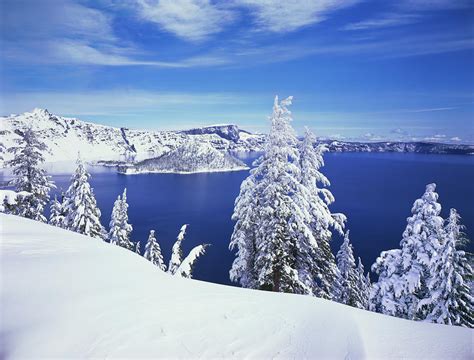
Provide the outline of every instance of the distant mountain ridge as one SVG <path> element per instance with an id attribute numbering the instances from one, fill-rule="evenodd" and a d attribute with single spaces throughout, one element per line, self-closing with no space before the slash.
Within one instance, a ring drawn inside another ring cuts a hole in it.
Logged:
<path id="1" fill-rule="evenodd" d="M 240 152 L 257 151 L 261 149 L 264 141 L 264 135 L 255 135 L 241 130 L 235 125 L 223 125 L 185 131 L 156 131 L 136 130 L 123 127 L 115 127 L 86 122 L 78 119 L 63 117 L 51 114 L 47 110 L 38 108 L 30 112 L 0 118 L 0 129 L 1 141 L 6 149 L 12 146 L 20 131 L 30 125 L 39 134 L 40 139 L 45 142 L 49 150 L 45 156 L 47 161 L 65 161 L 76 160 L 79 151 L 82 158 L 86 160 L 139 160 L 158 157 L 170 152 L 190 140 L 194 140 L 200 143 L 210 144 L 214 149 L 221 151 L 233 151 Z M 12 156 L 4 151 L 4 160 L 8 160 Z"/>
<path id="2" fill-rule="evenodd" d="M 14 140 L 19 137 L 19 132 L 30 125 L 46 144 L 49 150 L 45 156 L 47 161 L 74 161 L 79 153 L 84 160 L 105 162 L 114 161 L 137 162 L 145 159 L 156 158 L 171 152 L 189 141 L 211 145 L 215 149 L 221 151 L 239 152 L 262 151 L 265 140 L 265 134 L 253 134 L 240 128 L 236 125 L 216 125 L 178 131 L 159 131 L 137 130 L 121 127 L 108 126 L 87 122 L 74 118 L 63 117 L 51 114 L 45 109 L 38 109 L 18 115 L 12 115 L 0 118 L 0 167 L 4 167 L 2 159 L 7 161 L 12 156 L 5 150 L 15 144 Z M 474 154 L 474 146 L 425 142 L 354 142 L 330 140 L 320 140 L 326 144 L 331 152 L 403 152 L 445 154 Z"/>
<path id="3" fill-rule="evenodd" d="M 433 142 L 402 142 L 396 141 L 374 142 L 354 142 L 327 140 L 320 140 L 321 143 L 325 143 L 331 152 L 395 152 L 412 153 L 435 154 L 449 154 L 470 155 L 474 155 L 474 145 L 437 143 Z"/>

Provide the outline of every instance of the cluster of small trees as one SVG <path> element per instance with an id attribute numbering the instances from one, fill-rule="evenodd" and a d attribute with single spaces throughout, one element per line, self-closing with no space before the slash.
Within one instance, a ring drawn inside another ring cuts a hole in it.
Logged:
<path id="1" fill-rule="evenodd" d="M 330 212 L 329 205 L 335 201 L 334 197 L 326 187 L 330 185 L 329 181 L 319 170 L 324 165 L 323 154 L 328 149 L 323 144 L 316 146 L 316 140 L 313 134 L 307 129 L 303 140 L 299 142 L 291 125 L 291 114 L 288 108 L 292 101 L 292 96 L 280 102 L 276 96 L 271 119 L 271 129 L 263 154 L 255 163 L 248 178 L 243 181 L 232 218 L 236 222 L 230 244 L 230 250 L 236 249 L 236 257 L 230 271 L 231 280 L 239 282 L 243 287 L 312 295 L 341 302 L 350 305 L 367 309 L 370 281 L 364 273 L 362 263 L 356 266 L 352 246 L 347 233 L 336 260 L 331 250 L 330 243 L 333 231 L 343 234 L 346 218 L 343 214 Z"/>
<path id="2" fill-rule="evenodd" d="M 5 212 L 43 222 L 88 236 L 100 239 L 110 243 L 136 252 L 141 255 L 139 242 L 133 243 L 130 237 L 133 228 L 128 219 L 128 212 L 127 193 L 125 189 L 122 195 L 118 197 L 114 204 L 109 225 L 109 232 L 106 231 L 100 220 L 101 212 L 97 204 L 93 190 L 89 182 L 90 176 L 82 161 L 78 158 L 76 170 L 71 178 L 69 187 L 60 200 L 55 196 L 50 205 L 50 217 L 48 222 L 44 214 L 44 210 L 50 199 L 50 192 L 55 186 L 52 180 L 40 166 L 44 161 L 43 153 L 46 149 L 45 144 L 40 141 L 31 129 L 26 129 L 17 141 L 18 145 L 8 150 L 14 154 L 13 159 L 7 162 L 7 166 L 12 166 L 14 178 L 12 182 L 16 191 L 29 195 L 18 197 L 14 204 L 5 203 L 3 207 Z M 191 278 L 194 264 L 198 257 L 205 253 L 206 245 L 201 245 L 194 247 L 183 261 L 181 245 L 188 225 L 184 225 L 181 229 L 176 242 L 173 247 L 172 254 L 168 269 L 164 265 L 160 247 L 156 239 L 154 229 L 150 233 L 143 256 L 161 269 L 173 275 L 178 275 L 182 277 Z"/>
<path id="3" fill-rule="evenodd" d="M 459 215 L 455 209 L 451 209 L 449 216 L 445 221 L 440 215 L 441 210 L 435 184 L 428 184 L 422 197 L 414 202 L 412 209 L 412 216 L 407 219 L 407 225 L 400 243 L 401 248 L 382 252 L 372 267 L 372 271 L 379 276 L 378 282 L 373 284 L 370 296 L 370 310 L 408 319 L 471 327 L 474 327 L 474 298 L 471 293 L 470 285 L 473 280 L 472 255 L 462 250 L 468 241 L 463 231 Z"/>

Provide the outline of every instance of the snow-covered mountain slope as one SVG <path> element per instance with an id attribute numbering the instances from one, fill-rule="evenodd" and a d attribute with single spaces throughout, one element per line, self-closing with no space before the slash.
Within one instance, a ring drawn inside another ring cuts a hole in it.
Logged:
<path id="1" fill-rule="evenodd" d="M 381 359 L 400 358 L 472 359 L 472 330 L 456 327 L 407 321 L 352 308 L 328 301 L 311 297 L 242 289 L 171 277 L 135 253 L 101 241 L 44 224 L 10 215 L 0 214 L 1 288 L 0 357 L 9 359 L 58 357 L 63 358 L 232 358 L 355 359 L 366 358 Z"/>
<path id="2" fill-rule="evenodd" d="M 160 156 L 173 150 L 184 143 L 193 140 L 202 143 L 208 143 L 218 150 L 246 151 L 259 150 L 264 139 L 264 135 L 253 135 L 242 131 L 234 125 L 224 125 L 216 127 L 203 129 L 200 133 L 193 134 L 180 131 L 150 131 L 111 127 L 82 121 L 77 119 L 56 116 L 43 109 L 35 109 L 31 112 L 0 118 L 0 128 L 1 142 L 7 148 L 14 145 L 14 139 L 18 137 L 17 131 L 30 126 L 39 133 L 40 137 L 49 148 L 49 152 L 46 156 L 47 161 L 53 161 L 76 160 L 79 150 L 83 159 L 88 160 L 114 160 L 134 158 L 142 159 Z M 10 158 L 11 154 L 4 154 L 5 161 Z M 240 138 L 241 131 L 244 136 Z"/>
<path id="3" fill-rule="evenodd" d="M 147 159 L 128 166 L 119 167 L 119 172 L 126 174 L 155 173 L 183 173 L 215 172 L 245 170 L 249 168 L 244 163 L 226 152 L 216 150 L 213 146 L 207 143 L 199 143 L 195 141 L 190 141 L 183 144 L 174 150 L 157 158 Z"/>

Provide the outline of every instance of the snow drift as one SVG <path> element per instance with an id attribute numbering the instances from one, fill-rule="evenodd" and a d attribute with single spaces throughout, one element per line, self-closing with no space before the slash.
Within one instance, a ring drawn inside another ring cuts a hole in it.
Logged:
<path id="1" fill-rule="evenodd" d="M 390 317 L 311 297 L 241 289 L 173 277 L 161 271 L 147 260 L 128 250 L 98 240 L 23 218 L 0 214 L 1 286 L 0 358 L 49 357 L 107 357 L 216 358 L 352 358 L 436 358 L 451 359 L 472 357 L 472 330 L 456 327 L 415 322 Z"/>

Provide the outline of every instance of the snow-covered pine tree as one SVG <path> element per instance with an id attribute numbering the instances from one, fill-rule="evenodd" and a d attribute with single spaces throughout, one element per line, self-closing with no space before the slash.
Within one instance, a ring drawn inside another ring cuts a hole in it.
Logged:
<path id="1" fill-rule="evenodd" d="M 191 278 L 194 264 L 199 257 L 205 253 L 208 244 L 199 245 L 193 248 L 188 255 L 182 261 L 182 250 L 181 245 L 186 233 L 187 228 L 188 224 L 184 224 L 181 228 L 176 241 L 172 248 L 172 253 L 168 268 L 168 272 L 172 275 L 180 276 L 186 278 Z"/>
<path id="2" fill-rule="evenodd" d="M 473 278 L 473 271 L 468 257 L 473 256 L 460 249 L 466 245 L 469 241 L 463 232 L 463 227 L 460 223 L 460 217 L 455 209 L 451 209 L 450 214 L 445 227 L 445 236 L 443 242 L 438 250 L 438 254 L 433 262 L 434 266 L 431 267 L 431 276 L 428 285 L 431 295 L 430 297 L 420 301 L 420 305 L 429 304 L 432 309 L 426 320 L 432 322 L 469 327 L 474 327 L 474 298 L 470 292 L 469 283 Z"/>
<path id="3" fill-rule="evenodd" d="M 343 235 L 344 224 L 346 220 L 345 215 L 338 213 L 332 214 L 329 207 L 335 200 L 333 195 L 326 187 L 330 186 L 330 183 L 326 176 L 319 171 L 324 164 L 323 154 L 328 150 L 325 144 L 316 145 L 316 139 L 313 133 L 306 127 L 304 140 L 300 142 L 300 154 L 301 182 L 304 188 L 304 197 L 306 198 L 311 218 L 310 227 L 317 243 L 317 247 L 312 246 L 310 243 L 304 244 L 302 253 L 306 253 L 304 256 L 310 272 L 314 287 L 313 292 L 316 296 L 332 300 L 333 296 L 334 283 L 337 281 L 338 271 L 334 256 L 331 250 L 330 243 L 332 236 L 332 229 Z"/>
<path id="4" fill-rule="evenodd" d="M 444 231 L 443 226 L 444 220 L 439 215 L 441 211 L 441 206 L 438 202 L 438 195 L 435 191 L 437 185 L 433 183 L 426 186 L 426 190 L 421 199 L 416 200 L 412 208 L 412 216 L 407 219 L 407 226 L 404 232 L 401 242 L 401 283 L 400 293 L 398 297 L 399 304 L 399 308 L 404 318 L 419 320 L 424 320 L 431 311 L 431 306 L 419 306 L 418 302 L 425 298 L 429 298 L 431 295 L 427 285 L 430 280 L 431 272 L 431 267 L 438 248 L 443 242 L 443 235 Z"/>
<path id="5" fill-rule="evenodd" d="M 47 222 L 46 218 L 43 214 L 45 205 L 49 202 L 49 192 L 55 186 L 51 179 L 40 166 L 44 161 L 43 153 L 47 148 L 45 144 L 39 140 L 32 128 L 28 128 L 20 133 L 20 138 L 16 140 L 17 146 L 8 149 L 8 152 L 13 153 L 13 159 L 6 162 L 6 167 L 12 167 L 14 178 L 12 184 L 17 192 L 27 192 L 32 195 L 19 198 L 17 203 L 14 207 L 10 209 L 11 213 L 43 222 Z"/>
<path id="6" fill-rule="evenodd" d="M 233 219 L 237 221 L 231 240 L 230 248 L 237 248 L 237 258 L 234 262 L 230 274 L 233 281 L 240 281 L 242 285 L 282 292 L 303 293 L 312 293 L 312 277 L 298 261 L 305 257 L 298 254 L 301 238 L 307 238 L 306 242 L 317 248 L 317 244 L 308 225 L 311 221 L 307 201 L 304 197 L 300 180 L 299 153 L 297 146 L 298 141 L 290 123 L 292 119 L 287 106 L 291 105 L 292 96 L 279 102 L 276 96 L 273 109 L 271 131 L 267 138 L 264 154 L 255 162 L 256 168 L 251 170 L 250 180 L 244 182 L 240 194 L 237 199 Z"/>
<path id="7" fill-rule="evenodd" d="M 130 239 L 130 234 L 134 228 L 128 223 L 128 205 L 127 200 L 126 189 L 125 188 L 121 198 L 119 195 L 116 201 L 115 201 L 111 216 L 111 220 L 109 224 L 110 229 L 108 235 L 108 239 L 110 243 L 132 250 L 134 249 L 134 246 Z"/>
<path id="8" fill-rule="evenodd" d="M 55 196 L 53 201 L 51 203 L 50 207 L 50 211 L 49 224 L 54 226 L 61 227 L 63 226 L 64 218 L 64 214 L 62 202 L 58 201 L 57 196 Z"/>
<path id="9" fill-rule="evenodd" d="M 135 245 L 135 253 L 138 253 L 136 254 L 141 255 L 141 250 L 140 241 L 137 241 Z"/>
<path id="10" fill-rule="evenodd" d="M 194 264 L 199 257 L 205 254 L 206 249 L 210 244 L 202 244 L 204 245 L 199 245 L 193 248 L 188 255 L 181 263 L 177 270 L 175 271 L 174 275 L 178 275 L 185 278 L 192 278 L 192 272 L 194 268 Z"/>
<path id="11" fill-rule="evenodd" d="M 182 260 L 182 251 L 181 244 L 184 239 L 186 232 L 186 231 L 188 224 L 184 224 L 181 228 L 179 233 L 177 239 L 172 248 L 172 252 L 170 261 L 168 267 L 168 272 L 173 275 L 174 275 L 181 264 Z"/>
<path id="12" fill-rule="evenodd" d="M 358 287 L 358 282 L 359 278 L 353 253 L 353 248 L 349 238 L 349 231 L 346 231 L 344 240 L 336 256 L 339 273 L 338 283 L 336 289 L 338 289 L 339 293 L 336 300 L 341 303 L 355 307 L 362 307 L 361 302 L 361 298 Z"/>
<path id="13" fill-rule="evenodd" d="M 163 271 L 166 271 L 166 266 L 164 263 L 162 254 L 160 246 L 155 236 L 155 231 L 151 230 L 145 247 L 145 251 L 143 256 Z"/>
<path id="14" fill-rule="evenodd" d="M 393 316 L 402 317 L 405 307 L 400 308 L 400 303 L 399 298 L 401 295 L 401 289 L 403 285 L 401 278 L 402 271 L 401 260 L 401 249 L 393 249 L 395 250 L 383 251 L 372 266 L 372 271 L 378 275 L 378 281 L 373 283 L 372 283 L 370 291 L 369 308 L 372 311 Z"/>
<path id="15" fill-rule="evenodd" d="M 89 182 L 90 175 L 85 168 L 80 158 L 77 161 L 77 167 L 71 179 L 70 185 L 64 196 L 63 205 L 64 216 L 63 228 L 89 236 L 102 239 L 106 239 L 106 233 L 104 228 L 100 222 L 101 213 L 97 205 L 96 200 Z"/>
<path id="16" fill-rule="evenodd" d="M 371 286 L 369 274 L 365 275 L 364 271 L 364 267 L 362 263 L 360 256 L 358 259 L 358 264 L 356 269 L 357 275 L 357 292 L 358 296 L 357 307 L 363 309 L 368 309 L 369 305 L 370 289 L 370 284 Z"/>

